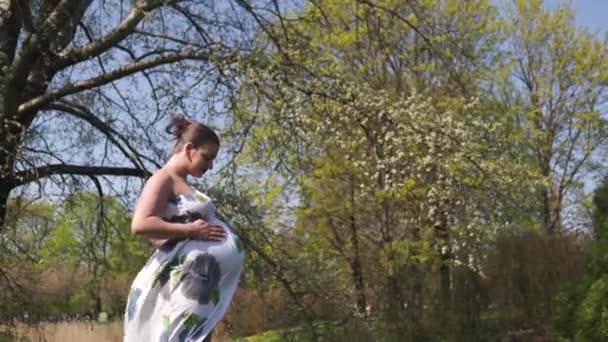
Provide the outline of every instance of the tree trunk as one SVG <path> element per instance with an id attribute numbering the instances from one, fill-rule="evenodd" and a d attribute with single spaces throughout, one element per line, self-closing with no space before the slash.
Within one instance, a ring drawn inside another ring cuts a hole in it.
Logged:
<path id="1" fill-rule="evenodd" d="M 553 231 L 551 223 L 552 222 L 551 215 L 551 200 L 549 190 L 550 189 L 544 188 L 541 193 L 541 203 L 542 207 L 541 210 L 543 229 L 548 233 L 552 235 Z"/>
<path id="2" fill-rule="evenodd" d="M 437 243 L 438 252 L 440 257 L 439 274 L 440 277 L 439 282 L 439 304 L 437 309 L 439 328 L 444 330 L 446 334 L 450 330 L 449 323 L 452 307 L 452 277 L 450 264 L 452 257 L 450 250 L 450 239 L 447 218 L 447 214 L 442 213 L 439 219 L 439 223 L 435 228 L 434 232 Z"/>
<path id="3" fill-rule="evenodd" d="M 0 232 L 2 232 L 5 223 L 5 219 L 7 212 L 8 198 L 11 190 L 10 185 L 5 182 L 2 180 L 0 180 Z"/>
<path id="4" fill-rule="evenodd" d="M 19 144 L 18 143 L 21 133 L 18 129 L 18 126 L 9 124 L 5 114 L 6 113 L 0 113 L 2 116 L 0 120 L 0 193 L 0 233 L 4 226 L 7 212 L 7 208 L 9 195 L 15 184 L 13 169 Z M 5 103 L 0 103 L 0 109 L 4 104 Z M 0 102 L 4 102 L 2 98 L 0 98 Z"/>
<path id="5" fill-rule="evenodd" d="M 367 301 L 365 293 L 365 284 L 363 276 L 362 267 L 360 257 L 358 240 L 358 236 L 356 224 L 353 217 L 351 215 L 351 220 L 350 229 L 351 237 L 350 237 L 353 248 L 353 256 L 351 260 L 351 267 L 353 280 L 354 282 L 357 299 L 357 309 L 358 313 L 365 316 L 366 315 Z"/>
<path id="6" fill-rule="evenodd" d="M 541 198 L 541 218 L 544 230 L 550 235 L 554 233 L 556 226 L 560 224 L 553 215 L 554 211 L 556 198 L 555 197 L 550 186 L 544 186 L 542 189 L 540 194 Z M 543 177 L 553 183 L 553 178 L 550 166 L 550 156 L 547 151 L 544 153 L 548 155 L 542 155 L 540 158 L 542 173 Z"/>
<path id="7" fill-rule="evenodd" d="M 423 266 L 412 263 L 413 264 L 408 265 L 408 278 L 411 279 L 410 292 L 408 299 L 408 303 L 410 303 L 410 315 L 409 319 L 414 323 L 414 327 L 419 327 L 423 319 L 424 312 L 423 305 L 423 287 L 424 273 L 422 270 Z M 420 229 L 416 227 L 412 229 L 410 239 L 414 242 L 418 242 L 421 240 L 420 233 Z M 415 255 L 421 255 L 422 252 L 416 248 L 412 254 Z"/>
<path id="8" fill-rule="evenodd" d="M 424 274 L 419 266 L 411 263 L 407 268 L 408 285 L 406 294 L 407 294 L 406 300 L 408 305 L 406 309 L 406 319 L 410 328 L 410 340 L 418 340 L 422 338 L 419 334 L 422 330 L 422 323 L 424 319 L 423 300 L 423 280 Z"/>
<path id="9" fill-rule="evenodd" d="M 403 297 L 401 293 L 399 282 L 394 266 L 390 265 L 388 273 L 386 279 L 388 290 L 387 288 L 389 304 L 388 302 L 389 313 L 393 315 L 393 317 L 397 318 L 403 309 L 404 303 Z M 390 256 L 389 259 L 389 263 L 394 263 L 394 257 Z"/>
<path id="10" fill-rule="evenodd" d="M 354 213 L 349 216 L 350 224 L 350 240 L 353 250 L 353 254 L 350 262 L 352 275 L 357 299 L 356 306 L 358 313 L 363 316 L 367 316 L 367 299 L 365 293 L 365 286 L 359 248 L 359 239 L 357 223 L 354 215 L 355 201 L 355 186 L 354 181 L 351 176 L 350 183 L 350 195 L 351 209 Z"/>
<path id="11" fill-rule="evenodd" d="M 441 256 L 440 277 L 440 303 L 441 310 L 445 315 L 449 315 L 451 308 L 451 275 L 449 263 L 449 257 L 445 256 Z"/>

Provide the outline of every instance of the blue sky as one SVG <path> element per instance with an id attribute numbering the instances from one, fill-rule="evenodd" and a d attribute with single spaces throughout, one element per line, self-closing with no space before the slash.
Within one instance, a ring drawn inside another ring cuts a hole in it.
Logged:
<path id="1" fill-rule="evenodd" d="M 606 15 L 608 12 L 608 0 L 574 0 L 570 1 L 560 0 L 545 0 L 545 5 L 552 7 L 564 3 L 570 3 L 574 9 L 576 14 L 576 21 L 577 25 L 583 26 L 587 27 L 590 31 L 602 34 L 608 30 L 608 20 L 606 20 Z"/>

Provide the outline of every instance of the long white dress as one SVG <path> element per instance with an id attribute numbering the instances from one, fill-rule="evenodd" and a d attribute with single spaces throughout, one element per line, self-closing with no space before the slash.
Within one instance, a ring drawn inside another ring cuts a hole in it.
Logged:
<path id="1" fill-rule="evenodd" d="M 224 226 L 227 235 L 222 241 L 202 241 L 187 239 L 173 239 L 166 242 L 154 253 L 134 280 L 129 295 L 124 320 L 125 342 L 171 342 L 176 341 L 203 342 L 225 314 L 230 304 L 243 268 L 244 256 L 243 244 L 231 227 L 216 216 L 216 208 L 210 198 L 204 194 L 195 190 L 190 194 L 180 195 L 167 204 L 165 218 L 172 222 L 190 222 L 202 217 L 211 224 Z"/>

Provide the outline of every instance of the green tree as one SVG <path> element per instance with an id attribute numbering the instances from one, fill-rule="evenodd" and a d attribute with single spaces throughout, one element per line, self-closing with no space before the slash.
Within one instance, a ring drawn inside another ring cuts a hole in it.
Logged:
<path id="1" fill-rule="evenodd" d="M 265 70 L 250 70 L 249 86 L 243 87 L 244 108 L 236 125 L 251 128 L 253 138 L 249 151 L 259 164 L 282 172 L 289 190 L 298 192 L 301 209 L 297 214 L 293 238 L 307 263 L 316 281 L 338 280 L 359 313 L 364 312 L 367 288 L 381 288 L 382 303 L 392 307 L 393 317 L 405 313 L 414 333 L 424 317 L 423 304 L 433 303 L 439 328 L 450 330 L 445 322 L 451 313 L 453 266 L 460 264 L 477 271 L 487 248 L 498 231 L 528 220 L 529 191 L 539 185 L 524 151 L 525 137 L 515 125 L 513 113 L 487 93 L 500 74 L 505 72 L 500 63 L 505 57 L 498 47 L 504 42 L 497 8 L 486 2 L 429 1 L 424 3 L 384 2 L 380 3 L 324 1 L 306 8 L 298 21 L 283 21 L 267 31 L 284 33 L 272 37 L 276 48 Z"/>
<path id="2" fill-rule="evenodd" d="M 400 278 L 416 279 L 424 273 L 417 263 L 434 261 L 441 269 L 442 304 L 450 307 L 450 264 L 461 258 L 468 260 L 470 252 L 485 244 L 493 229 L 480 222 L 513 222 L 516 210 L 526 202 L 519 189 L 529 189 L 527 165 L 517 155 L 521 137 L 513 130 L 508 113 L 495 102 L 484 99 L 476 104 L 467 96 L 481 92 L 488 84 L 502 55 L 496 47 L 502 41 L 497 11 L 489 2 L 430 1 L 422 3 L 386 2 L 381 3 L 325 1 L 306 8 L 295 24 L 286 21 L 276 28 L 285 34 L 277 37 L 277 50 L 266 73 L 256 73 L 245 95 L 254 103 L 262 97 L 258 112 L 244 116 L 243 125 L 255 116 L 253 149 L 260 160 L 294 178 L 302 191 L 305 208 L 301 234 L 311 226 L 324 231 L 310 236 L 327 236 L 350 271 L 360 312 L 365 299 L 359 268 L 359 240 L 366 243 L 362 250 L 373 250 L 381 272 L 367 278 L 386 277 L 387 303 L 402 309 L 407 302 L 412 313 L 422 308 L 422 280 L 415 280 L 406 288 Z M 467 245 L 466 251 L 457 251 L 461 244 Z M 415 313 L 411 322 L 422 315 Z"/>
<path id="3" fill-rule="evenodd" d="M 29 200 L 25 197 L 15 197 L 9 201 L 8 206 L 7 218 L 10 223 L 0 235 L 0 265 L 8 265 L 0 269 L 0 304 L 0 317 L 7 318 L 32 306 L 36 293 L 31 284 L 39 284 L 40 267 L 39 269 L 40 252 L 49 236 L 55 227 L 57 218 L 55 207 L 48 202 Z"/>
<path id="4" fill-rule="evenodd" d="M 602 109 L 606 103 L 606 87 L 608 59 L 606 40 L 601 40 L 585 30 L 575 26 L 573 10 L 564 4 L 554 11 L 543 7 L 543 0 L 528 1 L 514 1 L 509 16 L 509 47 L 512 52 L 511 57 L 512 73 L 508 77 L 513 81 L 504 100 L 518 114 L 517 123 L 528 136 L 530 155 L 545 183 L 538 190 L 538 221 L 546 232 L 553 233 L 561 229 L 564 222 L 564 213 L 566 206 L 579 205 L 585 177 L 595 174 L 604 159 L 602 152 L 608 137 L 606 119 L 602 117 Z"/>
<path id="5" fill-rule="evenodd" d="M 608 241 L 607 237 L 608 227 L 608 178 L 604 178 L 599 187 L 595 190 L 593 198 L 593 218 L 594 240 L 586 261 L 586 275 L 582 280 L 569 284 L 555 297 L 556 308 L 553 320 L 553 327 L 558 336 L 564 340 L 585 341 L 600 341 L 608 338 L 608 324 L 605 318 L 608 313 L 608 304 L 605 299 L 608 294 Z"/>
<path id="6" fill-rule="evenodd" d="M 90 310 L 94 313 L 99 313 L 105 305 L 112 305 L 112 303 L 103 303 L 102 292 L 107 292 L 107 287 L 110 280 L 120 274 L 126 274 L 130 277 L 134 276 L 152 252 L 151 245 L 133 235 L 130 231 L 130 217 L 125 209 L 116 199 L 105 196 L 100 200 L 98 194 L 81 192 L 73 195 L 62 203 L 56 228 L 51 233 L 40 253 L 43 267 L 51 267 L 61 264 L 70 268 L 75 272 L 84 271 L 85 279 L 81 279 L 81 296 L 85 303 L 78 303 L 77 297 L 72 298 L 79 305 Z M 119 293 L 114 296 L 126 297 L 124 293 Z M 125 305 L 122 301 L 117 306 Z"/>

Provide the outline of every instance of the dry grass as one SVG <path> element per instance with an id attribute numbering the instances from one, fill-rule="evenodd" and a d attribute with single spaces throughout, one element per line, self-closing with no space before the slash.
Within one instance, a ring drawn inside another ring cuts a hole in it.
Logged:
<path id="1" fill-rule="evenodd" d="M 44 323 L 33 325 L 18 324 L 14 326 L 0 326 L 0 341 L 4 341 L 2 338 L 2 333 L 9 333 L 13 336 L 13 340 L 8 341 L 23 342 L 67 342 L 76 341 L 99 342 L 122 342 L 123 334 L 123 325 L 122 320 L 110 323 L 102 324 L 94 322 L 72 322 Z M 232 340 L 231 338 L 224 336 L 222 324 L 214 331 L 213 342 L 227 342 Z"/>
<path id="2" fill-rule="evenodd" d="M 118 342 L 122 341 L 122 322 L 116 322 L 105 324 L 100 324 L 92 322 L 62 322 L 60 323 L 43 323 L 36 325 L 32 325 L 18 324 L 12 327 L 1 327 L 0 331 L 10 332 L 15 337 L 15 341 L 50 342 L 79 341 L 102 342 Z"/>
<path id="3" fill-rule="evenodd" d="M 228 314 L 214 330 L 213 342 L 224 342 L 233 341 L 235 336 L 247 336 L 278 327 L 286 320 L 285 313 L 289 304 L 285 293 L 281 289 L 275 288 L 261 293 L 256 291 L 241 288 L 237 291 Z M 17 324 L 13 326 L 4 326 L 0 324 L 0 342 L 10 341 L 59 342 L 81 341 L 94 342 L 107 342 L 122 341 L 123 333 L 123 321 L 115 321 L 103 324 L 92 321 L 65 321 L 54 323 L 47 322 L 36 324 Z M 8 332 L 15 338 L 8 340 L 2 339 Z M 62 288 L 58 286 L 58 291 Z"/>

